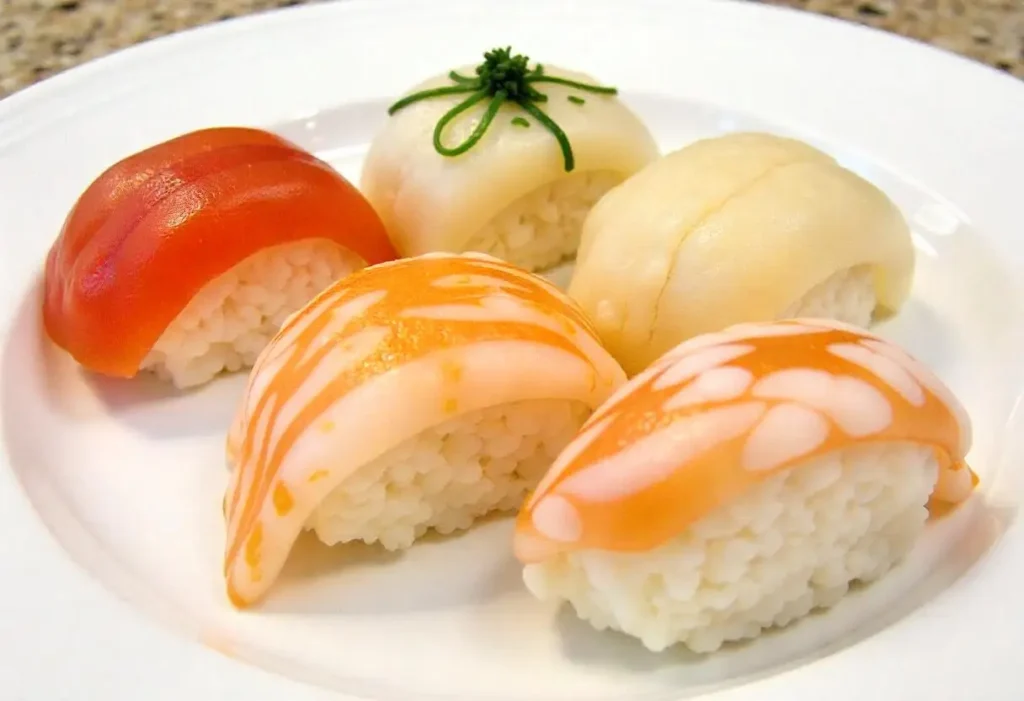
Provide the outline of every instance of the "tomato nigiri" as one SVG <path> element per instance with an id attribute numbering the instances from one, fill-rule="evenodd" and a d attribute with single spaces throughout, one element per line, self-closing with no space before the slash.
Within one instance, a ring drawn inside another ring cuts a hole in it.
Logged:
<path id="1" fill-rule="evenodd" d="M 327 164 L 284 139 L 266 131 L 251 128 L 221 127 L 190 132 L 148 148 L 114 164 L 89 185 L 71 210 L 45 264 L 43 322 L 49 337 L 88 370 L 108 376 L 133 377 L 140 371 L 150 371 L 182 388 L 202 384 L 223 371 L 236 371 L 250 364 L 287 317 L 333 281 L 366 266 L 397 257 L 375 210 L 355 187 Z"/>

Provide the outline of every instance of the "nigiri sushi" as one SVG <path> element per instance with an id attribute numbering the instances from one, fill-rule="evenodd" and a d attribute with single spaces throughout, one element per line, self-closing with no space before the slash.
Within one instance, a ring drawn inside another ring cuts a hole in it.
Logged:
<path id="1" fill-rule="evenodd" d="M 47 260 L 44 283 L 43 322 L 49 337 L 88 370 L 111 377 L 134 377 L 140 370 L 154 373 L 181 388 L 203 384 L 222 371 L 235 371 L 250 365 L 286 317 L 335 280 L 365 266 L 397 257 L 377 214 L 357 190 L 330 166 L 276 135 L 258 129 L 225 127 L 187 133 L 138 152 L 107 169 L 84 191 L 69 214 Z"/>
<path id="2" fill-rule="evenodd" d="M 289 320 L 258 359 L 226 443 L 232 472 L 224 503 L 227 528 L 225 568 L 229 598 L 240 607 L 261 598 L 276 578 L 301 530 L 311 530 L 326 545 L 363 540 L 392 551 L 407 548 L 429 529 L 444 534 L 469 527 L 478 516 L 516 508 L 593 409 L 626 380 L 623 371 L 597 341 L 587 319 L 549 282 L 491 257 L 477 254 L 429 254 L 366 268 L 332 285 Z"/>
<path id="3" fill-rule="evenodd" d="M 696 142 L 670 154 L 637 173 L 601 200 L 585 221 L 580 248 L 568 291 L 595 323 L 603 342 L 632 376 L 681 341 L 737 323 L 803 316 L 835 319 L 865 327 L 898 311 L 908 296 L 914 273 L 914 253 L 910 230 L 896 205 L 873 184 L 839 165 L 831 156 L 798 140 L 762 133 L 735 133 Z"/>
<path id="4" fill-rule="evenodd" d="M 679 644 L 699 653 L 715 652 L 724 642 L 748 639 L 839 602 L 853 582 L 870 582 L 883 576 L 910 550 L 925 526 L 930 506 L 944 510 L 969 498 L 978 480 L 964 461 L 971 444 L 971 423 L 959 401 L 931 371 L 897 346 L 852 325 L 827 320 L 795 319 L 738 325 L 682 343 L 631 380 L 594 413 L 548 471 L 519 514 L 513 544 L 528 588 L 538 599 L 570 603 L 578 615 L 597 628 L 623 630 L 654 652 Z"/>
<path id="5" fill-rule="evenodd" d="M 533 271 L 547 269 L 576 254 L 582 222 L 592 206 L 610 189 L 657 157 L 658 150 L 651 133 L 617 95 L 615 88 L 597 85 L 588 75 L 553 66 L 530 65 L 527 58 L 501 48 L 486 53 L 481 65 L 444 73 L 419 84 L 392 106 L 387 124 L 371 142 L 359 186 L 381 216 L 400 254 L 412 256 L 434 251 L 488 253 Z"/>

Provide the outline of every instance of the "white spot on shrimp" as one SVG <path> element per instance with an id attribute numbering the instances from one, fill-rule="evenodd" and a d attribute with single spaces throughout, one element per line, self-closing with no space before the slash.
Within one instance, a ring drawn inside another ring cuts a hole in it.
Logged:
<path id="1" fill-rule="evenodd" d="M 667 412 L 681 408 L 709 402 L 723 402 L 734 399 L 742 395 L 753 381 L 752 373 L 742 368 L 728 366 L 709 369 L 664 403 L 663 410 Z"/>
<path id="2" fill-rule="evenodd" d="M 686 340 L 664 354 L 653 363 L 650 367 L 662 367 L 707 348 L 763 338 L 802 335 L 822 333 L 830 329 L 826 327 L 808 323 L 801 319 L 790 319 L 781 321 L 765 322 L 748 322 L 736 324 L 720 331 L 706 333 Z"/>
<path id="3" fill-rule="evenodd" d="M 502 289 L 510 287 L 519 287 L 508 281 L 501 279 L 484 275 L 474 274 L 457 274 L 442 276 L 432 281 L 430 285 L 441 288 L 456 288 L 469 286 L 486 287 L 497 289 Z"/>
<path id="4" fill-rule="evenodd" d="M 806 324 L 800 319 L 768 322 L 749 322 L 736 324 L 720 331 L 707 333 L 688 339 L 666 353 L 658 362 L 670 362 L 709 347 L 732 344 L 763 338 L 824 333 L 827 329 L 810 324 Z"/>
<path id="5" fill-rule="evenodd" d="M 683 342 L 666 352 L 652 363 L 650 367 L 664 367 L 672 364 L 680 359 L 698 351 L 708 348 L 727 344 L 734 339 L 721 332 L 713 332 L 693 337 Z"/>
<path id="6" fill-rule="evenodd" d="M 372 292 L 368 292 L 333 309 L 324 309 L 320 314 L 330 314 L 328 322 L 319 334 L 306 347 L 303 353 L 294 362 L 304 362 L 314 353 L 326 343 L 336 343 L 338 335 L 357 317 L 363 314 L 372 307 L 382 301 L 387 295 L 387 290 L 378 290 Z M 298 337 L 291 339 L 281 339 L 281 343 L 286 347 L 292 345 Z M 318 314 L 309 314 L 311 318 Z"/>
<path id="7" fill-rule="evenodd" d="M 748 439 L 742 455 L 742 464 L 745 469 L 753 471 L 769 470 L 808 453 L 820 446 L 826 440 L 829 430 L 829 423 L 820 413 L 799 404 L 787 403 L 774 406 L 754 430 Z"/>
<path id="8" fill-rule="evenodd" d="M 582 533 L 582 523 L 578 513 L 571 503 L 563 497 L 556 494 L 548 496 L 541 500 L 533 510 L 532 519 L 534 526 L 538 532 L 550 539 L 560 542 L 576 542 Z"/>
<path id="9" fill-rule="evenodd" d="M 402 317 L 447 321 L 515 322 L 520 323 L 530 323 L 566 335 L 563 327 L 555 322 L 552 316 L 536 306 L 511 295 L 501 292 L 497 292 L 480 299 L 478 304 L 443 304 L 404 308 L 398 315 Z"/>
<path id="10" fill-rule="evenodd" d="M 721 333 L 736 341 L 760 338 L 781 337 L 822 333 L 826 330 L 814 325 L 806 324 L 799 320 L 783 320 L 774 322 L 756 323 L 752 322 L 737 324 L 727 328 Z"/>
<path id="11" fill-rule="evenodd" d="M 598 408 L 587 420 L 583 425 L 581 429 L 585 430 L 596 423 L 605 419 L 621 404 L 630 396 L 634 394 L 643 383 L 647 376 L 647 370 L 631 380 L 620 385 Z"/>
<path id="12" fill-rule="evenodd" d="M 520 321 L 523 305 L 513 298 L 503 296 L 493 295 L 487 299 L 491 302 L 490 309 L 485 309 L 483 304 L 442 304 L 420 307 L 409 307 L 398 313 L 402 317 L 447 321 Z"/>
<path id="13" fill-rule="evenodd" d="M 865 328 L 849 323 L 833 319 L 817 318 L 801 318 L 789 320 L 813 328 L 820 329 L 823 331 L 844 331 L 864 338 L 873 339 L 879 338 L 874 334 Z"/>
<path id="14" fill-rule="evenodd" d="M 970 448 L 972 437 L 972 428 L 969 416 L 964 407 L 952 392 L 935 373 L 923 364 L 898 347 L 882 341 L 864 340 L 863 344 L 869 348 L 900 364 L 913 375 L 915 379 L 943 402 L 956 417 L 961 433 L 959 451 L 961 456 L 965 455 Z"/>
<path id="15" fill-rule="evenodd" d="M 892 408 L 885 396 L 869 384 L 857 378 L 846 376 L 836 376 L 822 370 L 807 368 L 793 368 L 774 372 L 761 379 L 755 386 L 752 393 L 755 397 L 787 400 L 804 404 L 828 415 L 848 436 L 863 437 L 885 429 L 891 424 L 893 413 Z"/>
<path id="16" fill-rule="evenodd" d="M 652 386 L 655 391 L 678 385 L 706 371 L 732 361 L 753 352 L 755 348 L 749 345 L 725 345 L 711 347 L 681 358 L 665 370 L 654 382 Z"/>
<path id="17" fill-rule="evenodd" d="M 484 259 L 488 259 L 484 254 L 480 254 L 473 252 L 457 253 L 441 251 L 432 251 L 418 256 L 419 259 L 426 260 L 451 259 L 469 259 L 473 258 Z M 416 260 L 414 259 L 398 259 L 401 260 Z"/>
<path id="18" fill-rule="evenodd" d="M 556 480 L 576 459 L 605 429 L 611 422 L 613 417 L 609 415 L 603 419 L 589 426 L 584 426 L 583 430 L 564 448 L 538 484 L 527 504 L 527 508 L 532 508 Z"/>
<path id="19" fill-rule="evenodd" d="M 330 385 L 331 381 L 356 367 L 375 351 L 387 339 L 392 331 L 386 326 L 369 326 L 346 338 L 340 343 L 334 343 L 331 348 L 308 374 L 294 393 L 281 407 L 276 417 L 276 424 L 271 427 L 271 445 L 276 446 L 285 432 L 318 392 Z"/>
<path id="20" fill-rule="evenodd" d="M 526 562 L 535 562 L 545 560 L 557 551 L 557 546 L 553 547 L 550 541 L 546 540 L 531 533 L 517 530 L 514 536 L 513 548 L 516 557 Z"/>
<path id="21" fill-rule="evenodd" d="M 918 407 L 923 406 L 925 399 L 923 388 L 901 364 L 862 345 L 854 343 L 841 343 L 828 346 L 828 352 L 836 356 L 862 367 L 872 373 L 898 393 L 912 405 Z M 865 341 L 865 345 L 876 341 Z"/>
<path id="22" fill-rule="evenodd" d="M 599 461 L 573 474 L 557 486 L 556 492 L 598 502 L 612 501 L 630 496 L 663 481 L 679 469 L 709 450 L 748 431 L 764 413 L 766 406 L 763 402 L 747 402 L 702 412 L 676 420 L 668 426 L 633 443 L 615 455 Z"/>

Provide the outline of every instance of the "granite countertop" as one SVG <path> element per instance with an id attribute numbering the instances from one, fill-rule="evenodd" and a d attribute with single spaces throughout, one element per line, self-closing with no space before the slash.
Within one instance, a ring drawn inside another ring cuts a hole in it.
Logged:
<path id="1" fill-rule="evenodd" d="M 0 0 L 0 98 L 46 77 L 119 48 L 182 29 L 272 8 L 315 0 L 75 0 Z M 764 0 L 768 2 L 834 16 L 898 33 L 951 50 L 1024 78 L 1024 0 Z"/>

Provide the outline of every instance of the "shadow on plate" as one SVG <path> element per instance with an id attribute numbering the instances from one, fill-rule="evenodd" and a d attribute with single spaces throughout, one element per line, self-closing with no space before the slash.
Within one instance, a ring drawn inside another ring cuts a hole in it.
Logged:
<path id="1" fill-rule="evenodd" d="M 31 401 L 44 403 L 43 410 L 60 414 L 65 418 L 86 422 L 112 418 L 138 432 L 154 438 L 207 435 L 226 432 L 244 387 L 244 373 L 221 377 L 208 385 L 194 390 L 180 391 L 152 376 L 144 374 L 132 379 L 103 377 L 86 371 L 48 337 L 42 323 L 42 283 L 38 278 L 23 300 L 10 329 L 3 355 L 3 379 L 12 407 L 29 397 L 39 397 Z"/>
<path id="2" fill-rule="evenodd" d="M 819 609 L 785 627 L 765 630 L 755 639 L 727 643 L 712 655 L 697 654 L 679 646 L 655 653 L 645 648 L 639 640 L 613 630 L 598 630 L 577 617 L 571 606 L 564 603 L 551 618 L 565 658 L 576 664 L 621 673 L 655 674 L 666 683 L 675 678 L 686 688 L 686 699 L 718 688 L 723 678 L 741 684 L 780 673 L 838 653 L 879 634 L 925 608 L 936 606 L 947 589 L 967 585 L 1017 515 L 1017 508 L 988 505 L 981 497 L 930 525 L 930 536 L 922 539 L 916 549 L 882 579 L 870 584 L 855 583 L 841 602 L 831 609 Z"/>
<path id="3" fill-rule="evenodd" d="M 449 535 L 430 533 L 417 540 L 412 548 L 398 552 L 387 551 L 378 544 L 350 543 L 327 547 L 310 532 L 303 533 L 297 541 L 279 578 L 266 600 L 259 607 L 260 612 L 282 614 L 309 613 L 346 616 L 366 616 L 429 611 L 484 604 L 522 589 L 521 569 L 509 549 L 495 548 L 495 531 L 511 531 L 511 519 L 506 515 L 493 515 L 480 520 L 470 529 Z"/>
<path id="4" fill-rule="evenodd" d="M 711 654 L 700 654 L 678 645 L 658 652 L 650 651 L 638 640 L 617 631 L 597 630 L 578 618 L 569 606 L 565 604 L 557 613 L 555 623 L 565 657 L 574 664 L 590 668 L 601 668 L 615 674 L 641 674 L 670 689 L 677 689 L 671 699 L 701 698 L 703 694 L 721 691 L 725 679 L 729 688 L 747 684 L 794 669 L 835 653 L 871 635 L 876 630 L 866 619 L 862 626 L 851 622 L 847 615 L 842 626 L 830 625 L 831 610 L 815 611 L 783 628 L 771 628 L 752 639 L 728 642 Z M 863 587 L 854 587 L 849 596 L 854 600 L 864 595 Z"/>
<path id="5" fill-rule="evenodd" d="M 559 608 L 555 618 L 555 626 L 562 645 L 564 655 L 575 664 L 614 668 L 631 672 L 648 673 L 683 664 L 693 664 L 702 660 L 701 656 L 684 649 L 671 648 L 661 652 L 653 652 L 644 647 L 639 640 L 618 631 L 608 629 L 598 630 L 578 617 L 570 605 L 566 604 Z"/>

